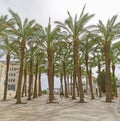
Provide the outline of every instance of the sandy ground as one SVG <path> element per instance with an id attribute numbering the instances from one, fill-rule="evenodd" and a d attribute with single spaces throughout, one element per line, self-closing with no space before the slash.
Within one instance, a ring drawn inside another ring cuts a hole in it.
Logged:
<path id="1" fill-rule="evenodd" d="M 46 95 L 44 95 L 40 97 L 31 101 L 27 101 L 27 98 L 22 98 L 22 102 L 26 103 L 24 104 L 15 104 L 16 100 L 14 99 L 10 99 L 10 96 L 8 100 L 4 102 L 2 101 L 0 101 L 0 121 L 120 121 L 120 114 L 117 109 L 118 103 L 118 99 L 113 100 L 113 102 L 111 103 L 105 103 L 105 98 L 100 99 L 98 98 L 94 99 L 96 100 L 92 100 L 88 97 L 85 98 L 86 102 L 87 103 L 76 103 L 79 101 L 79 97 L 77 100 L 71 100 L 71 98 L 63 98 L 61 102 L 59 95 L 54 96 L 56 97 L 56 101 L 57 103 L 50 104 L 46 104 L 46 103 L 48 96 Z"/>

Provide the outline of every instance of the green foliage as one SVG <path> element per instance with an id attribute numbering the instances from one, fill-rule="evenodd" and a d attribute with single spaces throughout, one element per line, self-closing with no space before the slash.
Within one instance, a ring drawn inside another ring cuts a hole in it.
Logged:
<path id="1" fill-rule="evenodd" d="M 104 94 L 106 92 L 105 87 L 105 71 L 103 70 L 98 76 L 97 80 L 98 84 L 101 88 L 101 89 Z"/>
<path id="2" fill-rule="evenodd" d="M 104 70 L 102 70 L 101 74 L 98 75 L 97 80 L 98 84 L 101 88 L 102 92 L 105 93 L 106 92 L 105 85 L 105 76 L 106 74 Z M 113 90 L 112 93 L 113 97 L 115 94 L 114 89 L 113 91 L 114 87 L 113 88 L 114 84 L 114 81 L 117 81 L 117 77 L 116 76 L 114 80 L 111 73 L 110 79 L 111 77 L 110 81 L 111 79 L 112 89 Z M 100 85 L 101 83 L 101 87 Z"/>
<path id="3" fill-rule="evenodd" d="M 113 90 L 112 92 L 112 96 L 115 96 L 115 92 Z"/>
<path id="4" fill-rule="evenodd" d="M 42 94 L 47 94 L 47 90 L 43 89 L 45 90 L 42 90 Z"/>

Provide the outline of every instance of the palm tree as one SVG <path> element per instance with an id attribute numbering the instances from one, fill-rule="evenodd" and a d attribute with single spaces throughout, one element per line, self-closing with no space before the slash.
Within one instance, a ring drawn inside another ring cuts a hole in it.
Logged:
<path id="1" fill-rule="evenodd" d="M 58 78 L 59 76 L 60 82 L 60 93 L 64 95 L 63 86 L 63 67 L 61 62 L 60 64 L 59 56 L 57 52 L 56 51 L 55 60 L 55 74 Z"/>
<path id="2" fill-rule="evenodd" d="M 53 31 L 51 27 L 50 18 L 49 21 L 48 25 L 45 29 L 42 27 L 41 26 L 40 33 L 40 41 L 41 39 L 40 44 L 41 42 L 40 47 L 41 45 L 43 49 L 44 48 L 45 51 L 44 52 L 46 51 L 47 52 L 48 68 L 48 76 L 49 92 L 49 102 L 52 103 L 54 98 L 53 90 L 54 88 L 54 52 L 55 52 L 54 48 L 57 41 L 59 32 L 61 30 L 58 28 L 54 28 Z"/>
<path id="3" fill-rule="evenodd" d="M 96 44 L 96 40 L 94 34 L 90 33 L 89 32 L 86 36 L 85 34 L 85 38 L 84 36 L 81 41 L 81 45 L 82 51 L 85 56 L 85 65 L 86 69 L 87 77 L 89 84 L 91 95 L 91 99 L 92 99 L 96 98 L 94 97 L 92 84 L 90 72 L 91 71 L 90 62 L 91 64 L 90 59 L 91 61 L 90 57 L 91 53 L 95 50 Z"/>
<path id="4" fill-rule="evenodd" d="M 9 67 L 10 61 L 10 57 L 13 51 L 14 46 L 12 41 L 9 40 L 11 39 L 6 38 L 4 40 L 3 38 L 0 46 L 0 48 L 3 52 L 4 50 L 4 52 L 6 55 L 6 75 L 4 87 L 4 91 L 3 100 L 5 101 L 7 97 L 8 81 L 8 77 Z"/>
<path id="5" fill-rule="evenodd" d="M 64 79 L 64 83 L 65 89 L 64 87 L 65 91 L 65 97 L 69 98 L 68 97 L 68 91 L 67 87 L 69 87 L 69 84 L 67 84 L 67 78 L 69 67 L 69 66 L 72 62 L 72 58 L 70 57 L 71 55 L 72 50 L 71 45 L 71 43 L 62 41 L 61 40 L 58 44 L 58 45 L 55 58 L 56 59 L 57 69 L 59 69 L 61 69 L 57 71 L 59 71 L 60 78 L 61 80 L 60 79 L 61 83 L 61 93 L 63 93 L 63 91 L 62 84 L 63 86 L 62 81 L 62 76 Z M 58 67 L 59 65 L 59 68 Z"/>
<path id="6" fill-rule="evenodd" d="M 4 15 L 0 16 L 0 37 L 4 37 L 3 38 L 7 37 L 7 33 L 8 35 L 7 30 L 8 28 L 7 23 L 11 24 L 12 25 L 13 24 L 11 20 L 7 18 L 9 17 L 6 15 L 2 16 Z"/>
<path id="7" fill-rule="evenodd" d="M 33 91 L 32 92 L 33 86 L 33 82 L 34 68 L 35 70 L 34 65 L 34 60 L 35 54 L 37 50 L 37 46 L 30 41 L 28 44 L 27 43 L 29 49 L 26 51 L 26 57 L 29 63 L 29 82 L 28 95 L 28 100 L 31 100 L 31 94 L 34 94 L 32 93 Z M 35 78 L 35 89 L 37 89 L 37 85 L 36 87 L 37 83 L 37 81 Z M 32 96 L 35 98 L 36 95 Z"/>
<path id="8" fill-rule="evenodd" d="M 45 53 L 40 50 L 40 49 L 39 47 L 35 54 L 35 61 L 34 59 L 36 67 L 35 75 L 35 79 L 37 82 L 37 78 L 38 76 L 38 96 L 41 96 L 42 95 L 42 91 L 40 90 L 42 90 L 41 83 L 41 74 L 44 73 L 45 73 L 45 68 L 46 64 L 45 57 L 46 59 L 45 54 Z M 36 91 L 37 87 L 36 88 L 36 90 L 34 86 L 34 91 L 35 95 L 34 93 L 35 96 L 37 93 L 37 89 Z M 37 84 L 35 85 L 36 86 L 37 86 Z"/>
<path id="9" fill-rule="evenodd" d="M 4 91 L 3 100 L 6 100 L 7 96 L 7 92 L 8 82 L 8 75 L 9 67 L 10 57 L 12 50 L 12 41 L 8 40 L 10 39 L 7 34 L 8 34 L 7 31 L 8 28 L 7 23 L 11 24 L 12 26 L 12 23 L 9 19 L 8 21 L 8 16 L 6 15 L 4 16 L 0 16 L 0 38 L 1 36 L 0 41 L 0 48 L 6 55 L 6 75 L 4 87 Z M 5 54 L 1 54 L 0 56 L 3 56 Z"/>
<path id="10" fill-rule="evenodd" d="M 27 18 L 23 21 L 23 24 L 22 21 L 19 15 L 12 10 L 10 8 L 9 11 L 12 16 L 11 20 L 14 22 L 14 25 L 12 25 L 8 24 L 9 28 L 10 28 L 9 31 L 12 35 L 18 37 L 20 42 L 20 63 L 19 74 L 18 78 L 17 93 L 17 102 L 15 103 L 21 103 L 21 93 L 22 77 L 23 73 L 24 57 L 26 44 L 26 40 L 27 41 L 31 38 L 33 37 L 34 33 L 34 32 L 36 29 L 35 20 L 31 20 L 30 22 Z"/>
<path id="11" fill-rule="evenodd" d="M 55 22 L 59 25 L 57 26 L 60 27 L 66 31 L 67 33 L 67 37 L 71 38 L 69 39 L 72 40 L 73 44 L 73 51 L 74 67 L 74 73 L 73 76 L 74 74 L 73 82 L 74 80 L 73 85 L 73 92 L 72 99 L 75 99 L 76 98 L 75 93 L 75 84 L 77 80 L 77 76 L 79 75 L 79 63 L 78 59 L 79 60 L 78 56 L 79 50 L 79 42 L 87 29 L 89 28 L 87 27 L 86 26 L 86 25 L 90 19 L 94 16 L 93 14 L 91 15 L 87 14 L 89 13 L 84 13 L 85 5 L 79 17 L 78 19 L 76 14 L 74 20 L 68 11 L 68 16 L 69 16 L 65 21 L 64 23 L 57 21 Z M 83 90 L 80 90 L 80 92 L 82 99 L 81 97 L 80 102 L 84 102 L 83 95 L 83 93 L 82 94 Z"/>
<path id="12" fill-rule="evenodd" d="M 116 21 L 117 17 L 116 15 L 114 16 L 109 20 L 108 20 L 106 25 L 103 24 L 102 21 L 99 21 L 98 25 L 97 23 L 97 27 L 98 37 L 99 45 L 101 45 L 103 49 L 105 60 L 106 80 L 106 102 L 111 102 L 112 94 L 112 89 L 110 77 L 110 65 L 111 59 L 110 50 L 112 43 L 112 41 L 116 40 L 119 36 L 120 30 L 120 25 L 119 21 L 117 24 Z"/>
<path id="13" fill-rule="evenodd" d="M 99 93 L 99 94 L 100 99 L 102 96 L 102 92 L 101 88 L 102 84 L 101 79 L 101 69 L 104 65 L 104 58 L 103 53 L 100 47 L 98 46 L 100 45 L 98 45 L 95 50 L 95 52 L 93 52 L 93 58 L 94 62 L 98 69 L 97 72 L 98 73 L 97 80 L 98 87 Z"/>
<path id="14" fill-rule="evenodd" d="M 29 70 L 29 63 L 28 54 L 26 51 L 25 55 L 24 64 L 24 69 L 23 73 L 24 71 L 23 77 L 24 75 L 24 80 L 22 84 L 23 85 L 22 88 L 22 98 L 24 95 L 24 93 L 26 97 L 28 93 L 27 86 L 27 77 Z M 27 47 L 26 50 L 27 51 Z"/>
<path id="15" fill-rule="evenodd" d="M 35 78 L 34 89 L 33 98 L 36 98 L 38 96 L 36 95 L 41 96 L 42 92 L 41 94 L 41 74 L 43 69 L 44 71 L 44 67 L 43 67 L 45 60 L 45 55 L 42 51 L 41 53 L 40 47 L 39 49 L 37 45 L 35 48 L 34 56 L 31 57 L 34 57 L 35 69 Z M 39 75 L 39 80 L 37 80 L 38 78 L 38 73 Z M 37 85 L 38 83 L 38 87 Z"/>
<path id="16" fill-rule="evenodd" d="M 23 87 L 22 87 L 22 95 L 21 95 L 23 97 L 25 93 L 25 96 L 27 96 L 27 69 L 28 67 L 26 67 L 26 64 L 24 65 L 25 67 L 24 67 L 24 82 L 23 82 Z M 27 64 L 27 65 L 29 65 Z M 26 63 L 26 62 L 25 62 Z"/>
<path id="17" fill-rule="evenodd" d="M 120 47 L 118 47 L 120 43 L 118 42 L 113 44 L 112 43 L 111 52 L 111 60 L 112 74 L 112 78 L 113 86 L 113 90 L 112 90 L 115 94 L 116 99 L 118 97 L 117 90 L 116 82 L 115 75 L 115 64 L 118 62 L 119 50 L 118 48 Z"/>

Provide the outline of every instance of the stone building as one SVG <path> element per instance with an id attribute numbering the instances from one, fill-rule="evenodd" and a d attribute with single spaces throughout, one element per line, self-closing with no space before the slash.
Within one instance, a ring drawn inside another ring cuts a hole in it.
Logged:
<path id="1" fill-rule="evenodd" d="M 1 62 L 0 63 L 0 95 L 4 94 L 3 93 L 4 87 L 5 75 L 6 69 L 6 65 Z"/>
<path id="2" fill-rule="evenodd" d="M 11 91 L 16 91 L 17 87 L 18 78 L 19 64 L 17 62 L 13 61 L 11 61 L 9 67 L 8 82 L 8 93 Z M 0 94 L 2 95 L 4 90 L 4 86 L 5 78 L 6 74 L 5 76 L 6 72 L 6 61 L 0 61 Z"/>

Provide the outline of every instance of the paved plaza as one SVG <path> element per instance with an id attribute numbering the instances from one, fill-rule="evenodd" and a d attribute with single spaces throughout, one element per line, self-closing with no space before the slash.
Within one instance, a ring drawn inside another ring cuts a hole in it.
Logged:
<path id="1" fill-rule="evenodd" d="M 96 100 L 92 100 L 88 97 L 85 98 L 86 102 L 87 103 L 76 103 L 80 100 L 71 100 L 71 98 L 63 98 L 61 102 L 59 96 L 56 95 L 56 101 L 57 103 L 50 104 L 46 104 L 46 101 L 48 97 L 47 95 L 44 95 L 40 97 L 31 101 L 27 101 L 27 98 L 22 98 L 22 100 L 23 104 L 15 104 L 16 100 L 15 99 L 11 99 L 9 98 L 6 102 L 0 101 L 0 121 L 120 121 L 120 114 L 117 109 L 118 103 L 118 99 L 113 100 L 113 102 L 111 103 L 105 103 L 105 98 L 100 99 L 98 98 L 94 99 Z"/>

